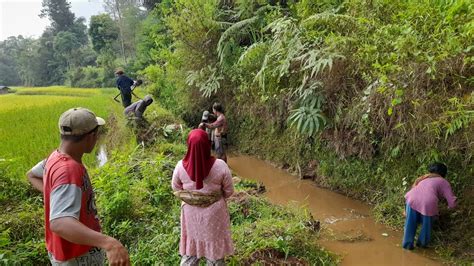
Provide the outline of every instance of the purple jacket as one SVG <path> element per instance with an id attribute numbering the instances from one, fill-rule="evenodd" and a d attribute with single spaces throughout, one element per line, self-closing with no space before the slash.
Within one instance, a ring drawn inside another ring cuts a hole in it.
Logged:
<path id="1" fill-rule="evenodd" d="M 438 202 L 440 198 L 445 198 L 448 204 L 448 208 L 454 208 L 456 205 L 456 198 L 453 193 L 450 185 L 448 181 L 441 177 L 431 177 L 423 180 L 414 187 L 405 195 L 406 203 L 413 209 L 426 216 L 435 216 L 439 214 L 438 207 Z"/>

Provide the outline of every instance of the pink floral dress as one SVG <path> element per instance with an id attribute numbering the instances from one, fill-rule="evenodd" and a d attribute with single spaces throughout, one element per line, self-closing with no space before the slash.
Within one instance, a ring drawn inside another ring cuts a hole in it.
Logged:
<path id="1" fill-rule="evenodd" d="M 230 225 L 230 218 L 227 206 L 226 199 L 232 195 L 234 191 L 231 174 L 227 165 L 223 160 L 217 159 L 211 169 L 208 176 L 203 181 L 203 188 L 198 191 L 208 193 L 219 191 L 223 192 L 223 198 L 207 207 L 199 207 L 190 205 L 183 202 L 181 208 L 181 226 L 180 255 L 196 256 L 198 258 L 204 257 L 211 260 L 218 260 L 233 254 L 234 250 L 231 234 Z M 182 190 L 195 190 L 195 182 L 191 180 L 180 160 L 177 164 L 173 173 L 172 184 L 173 191 Z"/>

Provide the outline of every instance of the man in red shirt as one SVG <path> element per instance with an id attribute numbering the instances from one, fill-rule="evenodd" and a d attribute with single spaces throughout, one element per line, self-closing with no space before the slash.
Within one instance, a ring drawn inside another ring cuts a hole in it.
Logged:
<path id="1" fill-rule="evenodd" d="M 124 246 L 116 239 L 102 234 L 95 204 L 94 194 L 87 171 L 82 162 L 82 156 L 86 153 L 91 153 L 98 139 L 98 128 L 105 124 L 104 120 L 85 108 L 73 108 L 62 114 L 59 120 L 59 128 L 61 136 L 61 143 L 59 149 L 55 150 L 46 160 L 41 162 L 28 172 L 28 178 L 34 187 L 43 191 L 45 215 L 45 231 L 46 245 L 52 265 L 103 265 L 104 261 L 102 250 L 105 250 L 110 265 L 130 265 L 128 253 Z"/>

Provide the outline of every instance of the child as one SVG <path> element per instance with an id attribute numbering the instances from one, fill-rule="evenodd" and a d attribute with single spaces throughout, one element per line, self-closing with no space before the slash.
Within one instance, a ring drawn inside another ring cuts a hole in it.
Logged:
<path id="1" fill-rule="evenodd" d="M 447 173 L 447 166 L 441 163 L 433 163 L 428 168 L 429 174 L 418 178 L 409 192 L 405 195 L 406 203 L 406 218 L 404 230 L 403 248 L 410 250 L 414 248 L 414 239 L 417 227 L 421 222 L 422 226 L 421 231 L 417 241 L 417 247 L 426 247 L 430 241 L 432 218 L 438 215 L 438 205 L 439 197 L 442 197 L 446 199 L 449 208 L 454 208 L 456 204 L 456 198 L 453 193 L 449 182 L 444 178 Z"/>
<path id="2" fill-rule="evenodd" d="M 211 143 L 211 147 L 214 148 L 213 137 L 213 130 L 209 128 L 207 128 L 205 124 L 207 123 L 211 123 L 215 122 L 216 118 L 215 115 L 211 114 L 209 111 L 205 110 L 202 115 L 201 122 L 198 127 L 199 128 L 203 130 L 208 134 L 208 138 Z"/>
<path id="3" fill-rule="evenodd" d="M 217 157 L 218 158 L 223 160 L 227 163 L 227 159 L 225 151 L 224 146 L 227 142 L 227 133 L 228 127 L 226 118 L 224 114 L 224 110 L 223 106 L 219 103 L 213 103 L 213 112 L 216 117 L 216 121 L 212 123 L 204 123 L 205 127 L 209 129 L 214 130 L 213 133 L 212 139 Z"/>

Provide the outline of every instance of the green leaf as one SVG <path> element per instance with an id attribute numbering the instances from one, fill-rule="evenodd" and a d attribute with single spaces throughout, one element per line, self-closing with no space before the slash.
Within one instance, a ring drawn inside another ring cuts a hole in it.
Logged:
<path id="1" fill-rule="evenodd" d="M 309 124 L 309 136 L 312 136 L 314 132 L 315 123 L 313 119 L 309 119 L 310 123 Z"/>
<path id="2" fill-rule="evenodd" d="M 307 131 L 308 131 L 308 129 L 309 121 L 312 119 L 307 119 L 307 117 L 306 117 L 302 130 L 299 131 L 302 133 L 303 133 Z"/>
<path id="3" fill-rule="evenodd" d="M 301 127 L 303 120 L 301 116 L 298 117 L 298 122 L 297 129 L 300 133 L 301 131 Z"/>
<path id="4" fill-rule="evenodd" d="M 399 98 L 395 98 L 394 100 L 393 98 L 391 102 L 392 106 L 395 106 L 401 103 L 402 101 L 403 100 Z"/>

